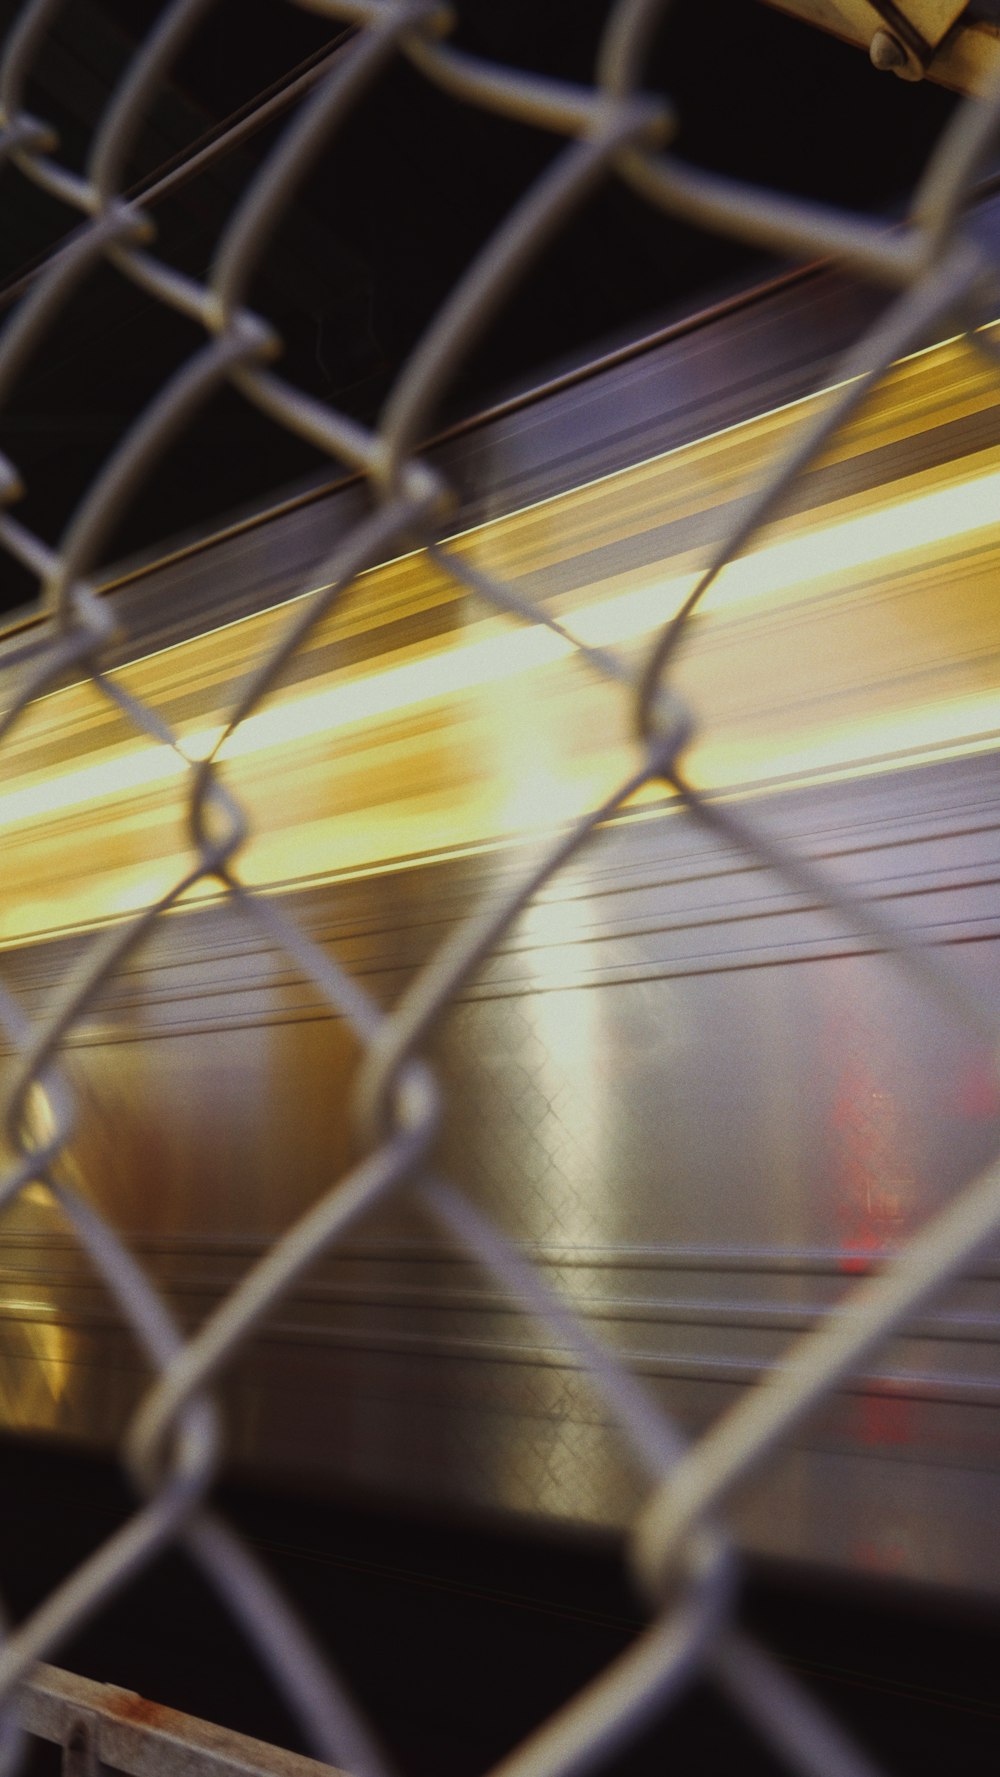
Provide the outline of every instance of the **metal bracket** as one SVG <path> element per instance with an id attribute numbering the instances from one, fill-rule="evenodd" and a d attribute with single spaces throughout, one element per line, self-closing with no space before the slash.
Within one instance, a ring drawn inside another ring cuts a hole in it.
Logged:
<path id="1" fill-rule="evenodd" d="M 919 81 L 925 76 L 963 92 L 982 93 L 1000 72 L 1000 24 L 980 7 L 974 11 L 965 0 L 765 0 L 769 4 L 867 50 L 874 66 L 907 81 Z"/>

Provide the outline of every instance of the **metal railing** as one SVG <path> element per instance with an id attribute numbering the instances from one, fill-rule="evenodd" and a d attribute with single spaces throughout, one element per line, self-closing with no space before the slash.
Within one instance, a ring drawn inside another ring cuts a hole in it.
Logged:
<path id="1" fill-rule="evenodd" d="M 16 1159 L 0 1182 L 0 1205 L 43 1183 L 156 1373 L 126 1436 L 123 1458 L 143 1498 L 130 1518 L 5 1639 L 0 1652 L 4 1769 L 18 1752 L 22 1687 L 35 1665 L 173 1542 L 183 1545 L 251 1638 L 319 1757 L 363 1777 L 383 1777 L 387 1765 L 360 1710 L 252 1554 L 206 1503 L 221 1444 L 211 1384 L 317 1254 L 329 1250 L 376 1200 L 413 1192 L 440 1226 L 577 1355 L 648 1476 L 646 1501 L 631 1534 L 631 1561 L 655 1609 L 651 1626 L 604 1674 L 503 1763 L 505 1777 L 589 1771 L 706 1674 L 795 1769 L 822 1777 L 858 1777 L 874 1768 L 784 1670 L 732 1625 L 733 1565 L 721 1519 L 729 1495 L 818 1404 L 1000 1228 L 1000 1170 L 989 1170 L 935 1216 L 881 1272 L 858 1283 L 847 1312 L 795 1342 L 784 1364 L 690 1444 L 617 1357 L 592 1336 L 492 1222 L 426 1159 L 441 1113 L 437 1080 L 423 1054 L 434 1026 L 528 902 L 645 783 L 661 779 L 703 823 L 828 906 L 850 912 L 884 952 L 995 1044 L 996 1012 L 902 929 L 766 834 L 753 818 L 698 795 L 685 780 L 684 749 L 697 717 L 673 693 L 671 671 L 688 622 L 723 565 L 752 541 L 787 491 L 895 361 L 945 321 L 995 364 L 996 347 L 978 328 L 997 313 L 996 269 L 962 229 L 962 205 L 1000 122 L 1000 100 L 964 102 L 930 161 L 902 229 L 754 189 L 683 164 L 669 152 L 676 119 L 668 102 L 643 90 L 643 62 L 663 0 L 620 0 L 610 9 L 591 86 L 573 85 L 482 61 L 449 45 L 451 11 L 436 0 L 308 0 L 308 9 L 356 30 L 305 97 L 228 220 L 203 284 L 158 258 L 142 203 L 124 196 L 126 167 L 152 97 L 210 1 L 169 3 L 102 115 L 82 175 L 60 162 L 55 131 L 25 109 L 25 88 L 59 10 L 59 0 L 33 0 L 20 11 L 0 65 L 0 118 L 6 179 L 24 178 L 64 206 L 75 227 L 29 287 L 0 338 L 0 394 L 3 398 L 80 283 L 103 263 L 200 328 L 202 343 L 161 388 L 94 476 L 55 549 L 17 520 L 18 466 L 0 462 L 0 546 L 38 578 L 41 623 L 24 632 L 4 662 L 15 683 L 0 724 L 5 738 L 31 703 L 75 670 L 152 744 L 174 747 L 182 767 L 190 863 L 168 892 L 141 913 L 96 934 L 38 1023 L 0 988 L 0 1018 L 18 1057 L 4 1123 Z M 829 256 L 895 291 L 888 309 L 841 364 L 834 389 L 805 417 L 789 451 L 743 507 L 679 615 L 664 626 L 637 672 L 612 650 L 583 644 L 553 617 L 439 545 L 450 492 L 415 449 L 463 361 L 553 234 L 611 179 L 665 213 L 787 256 Z M 290 658 L 333 605 L 364 597 L 363 571 L 414 542 L 487 608 L 554 628 L 635 712 L 635 768 L 606 801 L 548 845 L 518 881 L 452 934 L 387 1013 L 272 900 L 250 892 L 239 875 L 247 824 L 217 757 L 224 739 L 266 700 Z M 214 881 L 247 921 L 288 953 L 333 1011 L 347 1020 L 363 1049 L 354 1113 L 366 1154 L 254 1267 L 196 1333 L 186 1339 L 117 1231 L 74 1189 L 65 1164 L 77 1109 L 60 1048 L 101 990 L 163 915 L 201 881 Z M 275 331 L 247 305 L 247 288 L 292 193 L 394 58 L 460 101 L 554 133 L 564 144 L 463 274 L 397 377 L 376 427 L 368 429 L 290 384 L 273 367 Z M 160 712 L 104 670 L 116 618 L 91 585 L 105 543 L 166 450 L 221 384 L 367 481 L 372 504 L 315 577 L 323 587 L 292 607 L 279 641 L 238 688 L 213 756 L 191 762 Z M 41 1719 L 37 1677 L 22 1719 L 34 1733 Z"/>
<path id="2" fill-rule="evenodd" d="M 63 1777 L 101 1777 L 104 1772 L 119 1772 L 124 1777 L 340 1777 L 316 1761 L 163 1706 L 114 1685 L 100 1683 L 41 1663 L 17 1693 L 22 1726 L 34 1737 L 61 1747 Z"/>

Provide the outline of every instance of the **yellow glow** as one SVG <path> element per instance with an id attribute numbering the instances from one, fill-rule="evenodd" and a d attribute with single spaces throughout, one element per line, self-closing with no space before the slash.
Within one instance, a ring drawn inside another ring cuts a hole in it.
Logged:
<path id="1" fill-rule="evenodd" d="M 39 772 L 21 789 L 0 795 L 0 827 L 12 826 L 23 821 L 33 821 L 98 799 L 109 794 L 122 795 L 177 775 L 182 763 L 168 747 L 146 742 L 133 750 L 120 749 L 113 758 L 55 776 Z"/>
<path id="2" fill-rule="evenodd" d="M 1000 740 L 1000 703 L 994 691 L 951 698 L 912 709 L 876 713 L 852 722 L 847 735 L 841 726 L 828 727 L 782 748 L 767 737 L 741 739 L 738 746 L 706 736 L 699 746 L 697 782 L 704 787 L 718 787 L 741 779 L 751 783 L 766 777 L 772 781 L 786 776 L 819 777 L 849 770 L 852 775 L 891 768 L 894 754 L 907 766 L 927 760 L 993 750 Z"/>
<path id="3" fill-rule="evenodd" d="M 953 544 L 999 528 L 1000 471 L 992 471 L 768 544 L 725 567 L 700 607 L 706 614 L 791 593 L 798 595 L 832 577 L 881 568 L 907 554 Z M 220 758 L 234 759 L 307 740 L 347 726 L 383 719 L 440 699 L 456 697 L 572 656 L 572 644 L 543 626 L 498 627 L 494 619 L 462 632 L 462 639 L 440 651 L 385 670 L 344 679 L 331 686 L 273 704 L 248 718 L 221 748 Z M 184 761 L 168 747 L 139 743 L 115 749 L 112 757 L 56 775 L 35 772 L 20 788 L 0 795 L 0 828 L 37 820 L 111 796 L 126 795 L 179 776 Z M 647 583 L 562 615 L 564 623 L 586 644 L 612 646 L 649 634 L 672 617 L 699 581 L 697 571 L 674 575 L 657 574 Z M 204 758 L 217 744 L 223 729 L 218 723 L 186 735 L 181 744 L 188 759 Z"/>
<path id="4" fill-rule="evenodd" d="M 36 1181 L 23 1187 L 18 1194 L 18 1203 L 51 1210 L 55 1205 L 55 1201 L 48 1187 L 43 1183 Z"/>
<path id="5" fill-rule="evenodd" d="M 977 531 L 993 531 L 1000 523 L 999 508 L 989 506 L 1000 499 L 1000 471 L 993 472 L 906 499 L 872 512 L 854 516 L 766 546 L 726 565 L 708 590 L 699 608 L 705 614 L 782 593 L 802 591 L 829 577 L 876 568 L 911 552 L 967 539 Z M 668 621 L 696 585 L 700 576 L 693 572 L 587 608 L 569 620 L 581 640 L 594 645 L 621 642 L 649 632 Z"/>
<path id="6" fill-rule="evenodd" d="M 995 530 L 1000 522 L 989 502 L 1000 501 L 1000 470 L 949 486 L 764 547 L 726 566 L 707 593 L 702 608 L 705 614 L 783 592 L 798 592 L 832 575 L 877 567 L 905 553 L 967 538 L 977 530 Z M 315 736 L 349 724 L 385 717 L 439 698 L 454 696 L 570 656 L 575 651 L 567 640 L 542 626 L 504 630 L 410 663 L 343 683 L 270 708 L 248 718 L 222 748 L 221 757 L 233 758 Z M 698 583 L 699 572 L 654 578 L 649 584 L 566 614 L 562 620 L 584 644 L 609 646 L 636 639 L 671 620 Z M 217 741 L 220 729 L 201 731 L 184 744 L 192 757 L 203 757 Z"/>
<path id="7" fill-rule="evenodd" d="M 629 697 L 568 666 L 574 646 L 543 626 L 488 614 L 418 551 L 370 571 L 341 610 L 322 621 L 303 651 L 301 686 L 280 691 L 220 746 L 253 831 L 238 868 L 253 886 L 364 875 L 471 848 L 482 850 L 573 820 L 608 794 L 636 764 Z M 849 776 L 996 747 L 1000 699 L 1000 628 L 992 587 L 1000 568 L 1000 460 L 995 449 L 914 473 L 902 481 L 833 497 L 825 507 L 780 520 L 748 555 L 726 566 L 704 599 L 674 679 L 697 722 L 685 769 L 702 789 L 745 796 L 779 783 Z M 110 714 L 82 681 L 41 698 L 5 752 L 9 788 L 0 796 L 7 894 L 0 910 L 0 942 L 120 917 L 171 890 L 190 863 L 182 782 L 186 769 L 221 744 L 223 710 L 240 679 L 275 643 L 288 617 L 282 605 L 151 653 L 122 671 L 122 681 L 178 727 L 180 751 L 141 739 Z M 459 556 L 507 582 L 578 557 L 581 586 L 550 606 L 584 644 L 630 648 L 671 620 L 698 582 L 707 547 L 588 579 L 587 552 L 734 502 L 781 453 L 799 420 L 798 401 L 474 529 L 448 543 Z M 952 342 L 898 365 L 877 397 L 838 434 L 824 460 L 828 468 L 945 422 L 959 424 L 995 400 L 992 381 L 974 356 Z M 437 610 L 446 633 L 378 656 L 380 627 Z M 340 639 L 363 636 L 364 662 L 330 671 Z M 663 785 L 651 784 L 635 798 L 635 814 L 662 809 Z M 38 770 L 35 762 L 56 753 L 60 763 Z M 218 892 L 202 881 L 192 900 Z"/>
<path id="8" fill-rule="evenodd" d="M 706 614 L 781 593 L 802 591 L 827 577 L 879 566 L 905 553 L 967 538 L 977 530 L 996 530 L 1000 521 L 990 502 L 1000 502 L 1000 470 L 961 484 L 949 486 L 764 547 L 728 565 L 709 589 L 701 608 Z M 411 663 L 340 684 L 267 709 L 248 718 L 222 748 L 221 758 L 233 758 L 315 736 L 350 724 L 385 717 L 439 698 L 455 696 L 568 657 L 575 651 L 567 640 L 542 626 L 505 630 Z M 584 644 L 612 646 L 649 634 L 673 617 L 699 582 L 699 572 L 658 578 L 636 589 L 568 613 L 562 621 Z M 217 741 L 220 729 L 202 731 L 184 744 L 191 757 L 203 757 Z"/>

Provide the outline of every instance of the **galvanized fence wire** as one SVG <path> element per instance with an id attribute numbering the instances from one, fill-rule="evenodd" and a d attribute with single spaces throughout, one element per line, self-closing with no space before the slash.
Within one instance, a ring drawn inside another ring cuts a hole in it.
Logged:
<path id="1" fill-rule="evenodd" d="M 499 1766 L 507 1777 L 550 1777 L 593 1770 L 699 1677 L 710 1676 L 791 1768 L 818 1777 L 859 1777 L 875 1768 L 788 1673 L 732 1626 L 733 1563 L 720 1515 L 730 1495 L 819 1404 L 1000 1228 L 1000 1169 L 990 1169 L 937 1214 L 881 1272 L 857 1284 L 847 1311 L 796 1341 L 780 1367 L 691 1443 L 617 1356 L 592 1335 L 516 1247 L 428 1158 L 441 1113 L 441 1090 L 425 1056 L 429 1035 L 529 901 L 644 784 L 662 779 L 701 822 L 870 934 L 874 945 L 995 1045 L 997 1012 L 896 923 L 769 835 L 764 822 L 697 794 L 684 777 L 683 755 L 698 715 L 676 697 L 670 675 L 693 611 L 721 568 L 752 541 L 789 489 L 897 359 L 946 322 L 995 362 L 994 342 L 979 330 L 998 313 L 998 269 L 962 228 L 963 205 L 1000 125 L 1000 99 L 963 103 L 931 158 L 902 229 L 742 185 L 682 163 L 668 151 L 676 121 L 669 101 L 643 91 L 644 63 L 663 0 L 619 0 L 611 8 L 589 88 L 480 61 L 451 45 L 452 11 L 435 0 L 300 0 L 307 9 L 354 28 L 326 75 L 306 96 L 231 215 L 203 284 L 156 257 L 152 221 L 122 189 L 147 106 L 212 0 L 173 0 L 126 71 L 99 124 L 82 175 L 59 162 L 57 132 L 25 110 L 24 91 L 64 0 L 33 0 L 20 11 L 0 65 L 0 147 L 7 179 L 24 178 L 67 208 L 67 238 L 37 276 L 0 337 L 0 398 L 47 338 L 76 287 L 103 263 L 203 329 L 203 343 L 157 393 L 94 476 L 56 548 L 17 521 L 18 466 L 0 458 L 0 545 L 38 578 L 44 628 L 29 631 L 4 662 L 13 680 L 0 724 L 3 739 L 33 702 L 75 669 L 147 739 L 177 752 L 189 838 L 189 867 L 152 906 L 97 935 L 37 1021 L 0 985 L 0 1019 L 17 1059 L 3 1119 L 15 1160 L 0 1183 L 4 1207 L 32 1183 L 46 1186 L 155 1374 L 125 1438 L 124 1459 L 142 1498 L 131 1517 L 0 1645 L 4 1770 L 18 1756 L 16 1685 L 169 1543 L 182 1543 L 251 1637 L 319 1756 L 362 1777 L 386 1777 L 390 1767 L 373 1728 L 254 1557 L 205 1502 L 221 1449 L 210 1387 L 303 1271 L 383 1199 L 412 1192 L 439 1226 L 579 1359 L 648 1477 L 646 1501 L 631 1534 L 631 1559 L 653 1607 L 653 1622 L 626 1654 Z M 844 358 L 831 393 L 803 419 L 786 454 L 744 506 L 681 613 L 665 624 L 638 670 L 611 650 L 584 645 L 565 625 L 439 543 L 453 499 L 418 447 L 459 367 L 541 250 L 603 184 L 616 178 L 663 212 L 793 257 L 829 256 L 895 292 L 885 314 Z M 456 929 L 388 1012 L 272 898 L 259 897 L 240 881 L 240 852 L 249 828 L 217 756 L 225 739 L 269 696 L 295 652 L 332 607 L 361 597 L 364 570 L 415 542 L 484 607 L 554 629 L 635 713 L 636 766 L 605 803 L 547 845 L 521 878 Z M 160 917 L 206 880 L 289 956 L 359 1039 L 363 1055 L 353 1110 L 366 1153 L 268 1252 L 193 1335 L 185 1337 L 123 1239 L 75 1185 L 70 1161 L 78 1106 L 60 1055 L 66 1038 Z M 247 291 L 290 197 L 385 68 L 399 57 L 457 101 L 551 131 L 565 143 L 464 273 L 400 373 L 376 426 L 370 430 L 297 388 L 271 367 L 280 344 L 270 323 L 247 306 Z M 105 670 L 117 619 L 93 584 L 104 544 L 171 444 L 224 382 L 272 420 L 367 478 L 372 506 L 319 569 L 320 590 L 295 603 L 277 643 L 235 692 L 223 733 L 210 757 L 193 761 L 158 710 Z"/>

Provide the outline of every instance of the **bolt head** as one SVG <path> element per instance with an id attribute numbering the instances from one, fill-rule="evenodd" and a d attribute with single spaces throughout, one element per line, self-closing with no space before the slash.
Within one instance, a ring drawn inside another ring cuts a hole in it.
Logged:
<path id="1" fill-rule="evenodd" d="M 879 28 L 872 37 L 869 53 L 872 65 L 881 71 L 892 72 L 901 78 L 908 80 L 920 80 L 923 70 L 909 54 L 904 45 L 890 31 Z"/>

